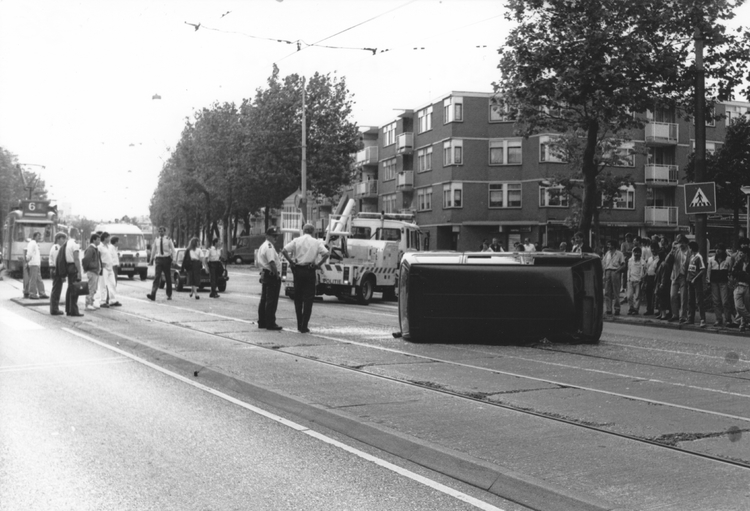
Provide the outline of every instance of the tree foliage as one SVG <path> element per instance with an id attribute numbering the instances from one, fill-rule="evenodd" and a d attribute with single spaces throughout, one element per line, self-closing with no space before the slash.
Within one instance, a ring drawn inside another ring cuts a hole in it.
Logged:
<path id="1" fill-rule="evenodd" d="M 45 182 L 40 177 L 37 173 L 22 169 L 17 160 L 17 156 L 0 146 L 0 226 L 4 225 L 8 212 L 16 207 L 20 201 L 29 198 L 29 191 L 24 182 L 25 179 L 27 185 L 33 186 L 31 199 L 42 200 L 48 200 Z M 5 241 L 1 239 L 2 233 L 0 231 L 0 242 Z"/>
<path id="2" fill-rule="evenodd" d="M 729 99 L 747 75 L 746 63 L 749 55 L 750 40 L 744 28 L 732 33 L 721 23 L 733 17 L 733 11 L 743 1 L 687 0 L 680 1 L 646 0 L 631 3 L 619 0 L 509 0 L 509 19 L 516 23 L 501 51 L 500 65 L 501 79 L 495 86 L 499 104 L 514 112 L 519 132 L 524 135 L 551 132 L 580 136 L 583 142 L 579 148 L 582 197 L 580 228 L 587 235 L 600 200 L 597 178 L 604 167 L 597 164 L 596 153 L 603 139 L 620 137 L 622 133 L 644 128 L 644 119 L 632 114 L 660 107 L 691 115 L 694 109 L 692 97 L 696 72 L 692 51 L 695 27 L 699 26 L 707 41 L 704 63 L 707 97 L 720 101 Z"/>
<path id="3" fill-rule="evenodd" d="M 151 216 L 154 223 L 168 225 L 186 238 L 202 230 L 209 239 L 220 221 L 224 229 L 224 241 L 228 243 L 230 218 L 243 217 L 263 209 L 279 208 L 284 199 L 300 187 L 302 120 L 302 88 L 304 83 L 306 95 L 307 182 L 309 190 L 315 194 L 331 198 L 348 182 L 352 156 L 358 148 L 359 130 L 351 120 L 352 102 L 344 80 L 316 73 L 306 84 L 298 74 L 281 78 L 275 66 L 265 88 L 259 88 L 252 99 L 244 99 L 239 109 L 232 103 L 215 104 L 196 113 L 193 120 L 187 119 L 179 142 L 163 168 L 151 204 Z"/>

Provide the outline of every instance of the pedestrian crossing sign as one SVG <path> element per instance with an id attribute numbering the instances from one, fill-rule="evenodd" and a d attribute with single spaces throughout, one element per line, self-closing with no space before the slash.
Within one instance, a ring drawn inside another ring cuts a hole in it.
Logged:
<path id="1" fill-rule="evenodd" d="M 688 183 L 684 185 L 685 203 L 686 214 L 716 213 L 716 191 L 714 182 L 704 182 L 702 183 Z"/>

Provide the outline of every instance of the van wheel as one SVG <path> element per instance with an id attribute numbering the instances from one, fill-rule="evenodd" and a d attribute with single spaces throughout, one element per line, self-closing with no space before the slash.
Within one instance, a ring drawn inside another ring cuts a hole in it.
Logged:
<path id="1" fill-rule="evenodd" d="M 357 289 L 356 292 L 358 302 L 363 305 L 368 305 L 372 299 L 374 292 L 374 283 L 372 277 L 367 277 Z"/>
<path id="2" fill-rule="evenodd" d="M 237 256 L 233 259 L 234 264 L 238 264 L 239 265 L 244 263 L 244 262 L 242 258 L 243 257 Z"/>

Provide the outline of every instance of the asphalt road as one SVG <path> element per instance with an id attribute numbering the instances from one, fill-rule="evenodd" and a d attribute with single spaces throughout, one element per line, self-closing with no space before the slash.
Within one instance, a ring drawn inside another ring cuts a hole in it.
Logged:
<path id="1" fill-rule="evenodd" d="M 366 307 L 328 299 L 315 305 L 310 334 L 258 331 L 253 323 L 260 292 L 256 274 L 248 268 L 230 267 L 228 290 L 220 299 L 191 300 L 181 292 L 169 303 L 161 290 L 155 304 L 145 299 L 148 283 L 120 280 L 124 308 L 98 311 L 79 319 L 63 318 L 58 324 L 103 343 L 121 346 L 210 383 L 250 402 L 262 395 L 245 393 L 232 382 L 243 381 L 291 397 L 322 412 L 333 411 L 342 418 L 421 442 L 424 446 L 511 472 L 540 490 L 541 500 L 509 486 L 491 490 L 536 509 L 563 509 L 545 497 L 568 494 L 594 499 L 602 509 L 747 510 L 750 499 L 749 469 L 723 462 L 750 463 L 750 446 L 747 442 L 750 359 L 746 338 L 707 332 L 660 329 L 619 322 L 606 324 L 602 344 L 595 346 L 514 343 L 512 339 L 457 340 L 456 344 L 412 345 L 390 335 L 398 329 L 395 304 L 376 301 Z M 292 302 L 282 297 L 278 323 L 292 330 L 295 324 Z M 328 422 L 328 426 L 342 434 L 369 443 L 353 430 Z M 472 484 L 471 478 L 447 468 L 442 472 Z M 409 453 L 391 450 L 397 458 L 412 459 Z M 210 368 L 224 376 L 209 380 Z M 168 362 L 170 356 L 187 363 Z"/>

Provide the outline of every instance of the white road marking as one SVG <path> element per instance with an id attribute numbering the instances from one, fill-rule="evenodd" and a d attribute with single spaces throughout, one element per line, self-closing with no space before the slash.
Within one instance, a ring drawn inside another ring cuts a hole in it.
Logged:
<path id="1" fill-rule="evenodd" d="M 502 509 L 458 491 L 440 483 L 354 448 L 313 430 L 258 407 L 254 406 L 176 373 L 127 352 L 69 328 L 62 328 L 62 330 L 107 349 L 117 353 L 169 376 L 262 416 L 341 449 L 396 473 L 485 511 L 503 511 Z"/>
<path id="2" fill-rule="evenodd" d="M 46 328 L 4 308 L 0 308 L 0 323 L 14 330 L 22 331 L 43 330 Z"/>
<path id="3" fill-rule="evenodd" d="M 117 363 L 127 362 L 129 363 L 133 361 L 123 357 L 115 357 L 111 358 L 106 358 L 90 359 L 66 361 L 32 364 L 23 364 L 12 366 L 0 366 L 0 373 L 27 371 L 39 369 L 66 367 L 75 367 L 88 366 L 107 365 Z"/>

